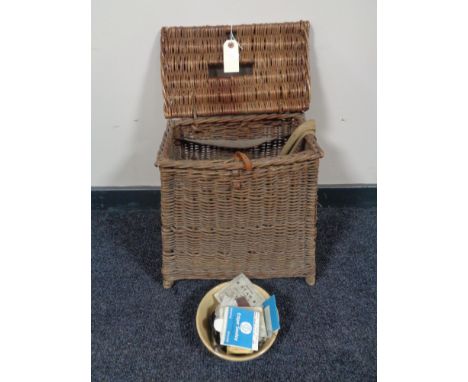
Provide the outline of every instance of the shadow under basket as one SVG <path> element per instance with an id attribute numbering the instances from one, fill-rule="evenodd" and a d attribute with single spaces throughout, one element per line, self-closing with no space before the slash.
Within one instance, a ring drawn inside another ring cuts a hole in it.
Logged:
<path id="1" fill-rule="evenodd" d="M 205 117 L 187 119 L 169 120 L 156 163 L 160 167 L 161 183 L 161 209 L 163 250 L 162 271 L 165 288 L 170 287 L 177 279 L 230 279 L 243 272 L 250 278 L 304 277 L 309 284 L 315 284 L 315 255 L 318 160 L 324 155 L 313 134 L 307 135 L 296 151 L 287 155 L 280 155 L 282 147 L 292 133 L 304 120 L 303 113 L 269 114 Z M 239 151 L 247 155 L 251 169 L 233 155 Z"/>

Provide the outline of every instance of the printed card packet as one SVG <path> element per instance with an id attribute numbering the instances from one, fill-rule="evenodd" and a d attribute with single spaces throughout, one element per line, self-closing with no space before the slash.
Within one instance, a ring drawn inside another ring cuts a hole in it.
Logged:
<path id="1" fill-rule="evenodd" d="M 264 316 L 267 334 L 268 338 L 274 333 L 278 331 L 280 328 L 279 315 L 278 310 L 276 304 L 276 300 L 275 295 L 273 295 L 265 301 L 263 303 Z"/>
<path id="2" fill-rule="evenodd" d="M 221 345 L 236 347 L 258 351 L 259 332 L 260 312 L 246 308 L 231 306 L 224 308 L 224 316 L 221 333 Z"/>
<path id="3" fill-rule="evenodd" d="M 221 303 L 226 299 L 238 299 L 243 298 L 244 306 L 247 302 L 249 306 L 262 306 L 262 304 L 265 300 L 261 294 L 257 290 L 255 286 L 245 275 L 241 273 L 227 284 L 220 292 L 215 293 L 215 297 L 218 302 Z M 234 306 L 239 304 L 235 303 Z"/>

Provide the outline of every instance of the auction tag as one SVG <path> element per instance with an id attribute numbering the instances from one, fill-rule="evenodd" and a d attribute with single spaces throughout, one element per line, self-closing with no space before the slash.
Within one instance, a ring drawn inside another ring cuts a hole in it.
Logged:
<path id="1" fill-rule="evenodd" d="M 223 47 L 223 53 L 224 73 L 239 73 L 239 46 L 238 42 L 234 39 L 229 39 L 224 42 Z"/>

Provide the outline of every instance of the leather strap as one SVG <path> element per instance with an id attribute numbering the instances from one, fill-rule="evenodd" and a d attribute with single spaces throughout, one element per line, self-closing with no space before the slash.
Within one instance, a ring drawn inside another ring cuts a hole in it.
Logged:
<path id="1" fill-rule="evenodd" d="M 262 137 L 264 138 L 248 139 L 238 139 L 234 140 L 226 139 L 198 139 L 184 138 L 183 140 L 188 142 L 192 142 L 197 144 L 206 145 L 217 147 L 233 149 L 242 150 L 248 149 L 259 146 L 262 144 L 273 141 L 276 138 L 272 137 Z"/>
<path id="2" fill-rule="evenodd" d="M 248 171 L 250 171 L 253 169 L 253 165 L 252 162 L 246 154 L 242 152 L 238 151 L 234 153 L 236 159 L 242 161 L 244 165 L 244 169 Z"/>

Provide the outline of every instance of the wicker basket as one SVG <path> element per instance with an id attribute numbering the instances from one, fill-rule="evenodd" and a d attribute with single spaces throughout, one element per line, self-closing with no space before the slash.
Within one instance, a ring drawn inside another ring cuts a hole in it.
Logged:
<path id="1" fill-rule="evenodd" d="M 303 112 L 309 107 L 308 37 L 309 22 L 292 23 L 244 25 L 233 27 L 233 31 L 242 48 L 240 57 L 241 73 L 237 75 L 220 75 L 217 69 L 222 62 L 222 45 L 231 31 L 230 26 L 163 28 L 161 34 L 161 63 L 165 102 L 165 115 L 169 120 L 156 163 L 160 167 L 163 256 L 162 271 L 164 287 L 169 287 L 177 279 L 229 279 L 243 271 L 250 278 L 304 277 L 311 286 L 315 281 L 315 255 L 318 160 L 324 155 L 312 134 L 305 137 L 303 145 L 290 155 L 279 155 L 290 134 L 304 121 Z M 256 143 L 250 147 L 243 147 L 241 156 L 235 157 L 238 149 L 212 144 L 220 140 L 244 142 L 251 139 Z"/>

